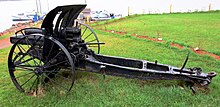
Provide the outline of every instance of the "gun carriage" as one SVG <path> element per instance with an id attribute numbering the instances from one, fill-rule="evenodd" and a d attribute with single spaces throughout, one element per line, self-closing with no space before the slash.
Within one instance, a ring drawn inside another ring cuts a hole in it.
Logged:
<path id="1" fill-rule="evenodd" d="M 49 91 L 52 89 L 59 93 L 66 93 L 70 91 L 73 86 L 75 79 L 75 70 L 77 69 L 104 74 L 105 75 L 112 75 L 145 80 L 153 79 L 166 80 L 181 80 L 189 83 L 192 90 L 195 91 L 193 87 L 194 84 L 198 84 L 202 86 L 206 86 L 211 83 L 212 78 L 217 74 L 214 72 L 204 73 L 201 68 L 196 67 L 190 68 L 185 68 L 188 59 L 188 55 L 182 67 L 180 68 L 168 65 L 156 63 L 157 61 L 153 62 L 141 60 L 104 55 L 100 54 L 100 45 L 105 43 L 99 42 L 98 38 L 94 31 L 87 25 L 77 21 L 76 19 L 80 13 L 87 5 L 68 5 L 66 6 L 59 6 L 49 12 L 46 16 L 40 28 L 25 28 L 15 33 L 15 36 L 10 37 L 10 42 L 13 43 L 8 58 L 8 68 L 12 81 L 19 91 L 29 94 L 40 90 Z"/>

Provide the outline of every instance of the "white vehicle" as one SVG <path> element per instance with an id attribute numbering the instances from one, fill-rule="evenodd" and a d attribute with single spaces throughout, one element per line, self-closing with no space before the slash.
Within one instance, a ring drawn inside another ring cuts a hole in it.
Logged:
<path id="1" fill-rule="evenodd" d="M 98 21 L 103 20 L 107 20 L 111 19 L 111 17 L 109 13 L 100 11 L 101 12 L 96 11 L 96 12 L 91 13 L 91 20 L 93 21 L 97 21 L 100 20 Z"/>
<path id="2" fill-rule="evenodd" d="M 24 14 L 25 13 L 22 13 L 15 16 L 12 16 L 12 21 L 29 21 L 33 19 L 33 16 Z"/>

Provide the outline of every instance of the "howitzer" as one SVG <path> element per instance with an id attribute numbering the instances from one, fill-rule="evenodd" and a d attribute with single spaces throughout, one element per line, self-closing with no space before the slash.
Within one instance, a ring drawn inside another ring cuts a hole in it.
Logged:
<path id="1" fill-rule="evenodd" d="M 153 79 L 162 80 L 181 80 L 189 83 L 192 90 L 195 91 L 193 87 L 194 84 L 198 84 L 202 86 L 206 86 L 211 83 L 212 78 L 216 76 L 215 72 L 204 73 L 201 68 L 196 67 L 190 68 L 185 68 L 186 62 L 187 64 L 189 53 L 182 67 L 180 68 L 168 65 L 156 63 L 157 61 L 153 62 L 142 60 L 103 55 L 99 54 L 100 50 L 100 45 L 105 43 L 99 42 L 98 38 L 94 31 L 88 26 L 76 20 L 79 14 L 87 5 L 68 5 L 66 6 L 59 6 L 49 12 L 46 16 L 40 28 L 26 28 L 16 32 L 15 35 L 10 38 L 10 42 L 13 43 L 8 58 L 8 67 L 11 78 L 13 82 L 19 91 L 30 94 L 30 93 L 39 92 L 39 90 L 46 92 L 46 90 L 52 90 L 59 93 L 66 93 L 70 91 L 75 81 L 75 71 L 76 69 L 99 73 L 106 75 L 112 75 L 145 80 Z"/>

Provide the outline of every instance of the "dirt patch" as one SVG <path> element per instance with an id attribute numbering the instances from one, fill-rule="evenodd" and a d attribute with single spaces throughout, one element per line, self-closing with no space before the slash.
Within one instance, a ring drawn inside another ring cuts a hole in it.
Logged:
<path id="1" fill-rule="evenodd" d="M 4 35 L 3 34 L 3 32 L 0 32 L 0 36 Z"/>
<path id="2" fill-rule="evenodd" d="M 179 49 L 183 49 L 185 47 L 178 44 L 174 43 L 170 43 L 170 46 L 175 47 Z"/>
<path id="3" fill-rule="evenodd" d="M 206 51 L 200 50 L 198 50 L 190 49 L 197 54 L 202 55 L 208 55 L 218 60 L 220 60 L 220 56 L 210 53 Z"/>
<path id="4" fill-rule="evenodd" d="M 7 47 L 13 44 L 10 43 L 10 38 L 6 38 L 1 40 L 0 41 L 0 49 L 6 48 Z"/>
<path id="5" fill-rule="evenodd" d="M 111 30 L 106 30 L 100 29 L 106 32 L 113 33 L 120 35 L 124 35 L 128 33 L 119 31 Z"/>
<path id="6" fill-rule="evenodd" d="M 212 53 L 206 52 L 208 51 L 200 50 L 194 50 L 192 47 L 191 50 L 197 54 L 202 55 L 208 55 L 218 60 L 220 60 L 220 56 L 216 55 Z M 148 36 L 135 34 L 131 34 L 131 36 L 133 36 L 137 38 L 140 38 L 149 40 L 157 42 L 167 42 L 163 40 L 158 38 L 152 38 Z M 111 30 L 98 29 L 106 32 L 115 33 L 121 35 L 127 34 L 127 32 L 123 32 Z M 175 47 L 179 49 L 183 49 L 185 47 L 183 46 L 175 43 L 171 43 L 170 46 Z"/>
<path id="7" fill-rule="evenodd" d="M 163 40 L 159 40 L 158 38 L 151 38 L 147 36 L 135 36 L 138 38 L 142 38 L 153 41 L 158 42 L 163 42 Z"/>
<path id="8" fill-rule="evenodd" d="M 115 33 L 120 35 L 124 35 L 128 33 L 125 32 L 117 31 Z"/>
<path id="9" fill-rule="evenodd" d="M 110 33 L 114 33 L 114 31 L 112 30 L 103 30 Z"/>
<path id="10" fill-rule="evenodd" d="M 0 32 L 0 36 L 2 36 L 8 34 L 12 34 L 13 33 L 14 35 L 14 32 L 18 31 L 27 27 L 33 26 L 31 27 L 36 26 L 38 26 L 39 28 L 41 21 L 40 21 L 36 23 L 31 22 L 21 23 L 13 24 L 10 28 L 5 30 L 6 31 Z M 7 47 L 13 44 L 10 43 L 10 37 L 3 39 L 0 40 L 0 49 L 6 48 Z"/>
<path id="11" fill-rule="evenodd" d="M 134 36 L 138 38 L 145 39 L 157 42 L 163 42 L 163 40 L 159 40 L 158 38 L 152 38 L 148 36 L 144 35 L 132 34 L 130 35 L 133 36 Z"/>

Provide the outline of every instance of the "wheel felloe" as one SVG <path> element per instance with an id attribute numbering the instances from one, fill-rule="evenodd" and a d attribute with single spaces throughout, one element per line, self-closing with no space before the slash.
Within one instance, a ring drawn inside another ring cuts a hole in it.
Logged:
<path id="1" fill-rule="evenodd" d="M 94 51 L 98 54 L 100 53 L 100 47 L 99 40 L 96 34 L 92 28 L 87 25 L 83 23 L 78 22 L 76 26 L 81 29 L 81 38 L 84 40 L 82 41 L 86 43 L 88 48 Z"/>
<path id="2" fill-rule="evenodd" d="M 45 43 L 46 40 L 50 45 L 57 48 L 52 48 L 52 47 L 48 49 L 48 53 L 44 53 L 45 45 L 38 45 L 43 41 L 38 41 L 39 36 L 34 39 L 34 41 L 30 41 L 30 39 L 26 36 L 16 42 L 12 47 L 9 54 L 8 61 L 8 68 L 11 79 L 18 90 L 25 93 L 29 95 L 39 95 L 49 93 L 68 93 L 71 89 L 73 85 L 74 81 L 75 66 L 74 65 L 73 60 L 70 55 L 69 53 L 63 45 L 58 41 L 54 39 L 50 39 L 45 37 L 41 37 Z M 68 65 L 68 69 L 65 69 L 58 67 L 63 65 L 64 63 Z M 59 59 L 59 57 L 62 57 L 63 61 L 58 61 L 57 59 Z M 66 73 L 70 76 L 65 76 L 65 77 L 61 74 Z M 57 61 L 53 60 L 56 59 Z"/>

